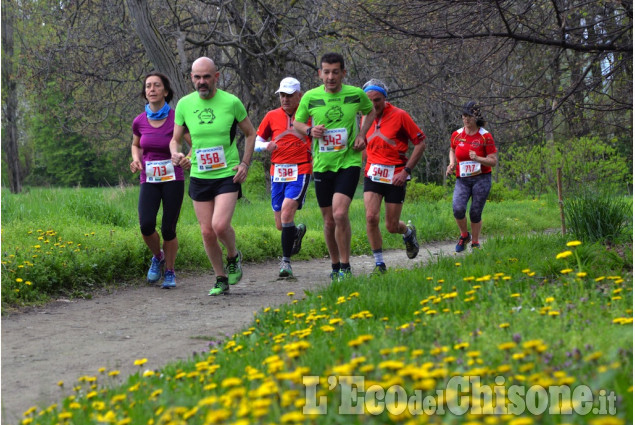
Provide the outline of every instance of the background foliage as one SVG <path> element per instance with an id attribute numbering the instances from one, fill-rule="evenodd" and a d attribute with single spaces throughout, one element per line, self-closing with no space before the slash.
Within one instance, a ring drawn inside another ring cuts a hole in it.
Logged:
<path id="1" fill-rule="evenodd" d="M 414 172 L 420 182 L 444 184 L 449 135 L 460 126 L 460 105 L 470 98 L 479 100 L 502 157 L 494 180 L 534 195 L 553 190 L 556 167 L 571 173 L 570 185 L 604 182 L 608 176 L 619 191 L 632 191 L 632 2 L 547 1 L 527 2 L 502 1 L 456 2 L 450 0 L 353 2 L 349 0 L 233 1 L 116 0 L 112 1 L 2 0 L 2 184 L 17 193 L 25 185 L 104 186 L 137 181 L 128 171 L 131 122 L 144 106 L 139 94 L 143 75 L 154 68 L 169 74 L 180 97 L 191 89 L 188 73 L 191 62 L 202 54 L 214 58 L 221 70 L 221 87 L 241 97 L 255 125 L 278 101 L 274 93 L 281 78 L 290 74 L 300 79 L 305 90 L 320 84 L 315 75 L 320 55 L 331 50 L 342 52 L 347 60 L 347 84 L 360 85 L 371 78 L 383 78 L 389 86 L 389 101 L 407 110 L 427 134 L 428 149 Z M 589 165 L 597 160 L 608 161 L 597 168 Z M 582 156 L 592 148 L 592 161 Z"/>

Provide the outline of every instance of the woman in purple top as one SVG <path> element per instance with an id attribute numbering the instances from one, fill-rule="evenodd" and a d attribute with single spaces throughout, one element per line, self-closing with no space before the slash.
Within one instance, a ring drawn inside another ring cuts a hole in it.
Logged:
<path id="1" fill-rule="evenodd" d="M 153 72 L 146 76 L 142 95 L 147 101 L 145 112 L 136 117 L 133 122 L 132 159 L 129 167 L 133 173 L 140 171 L 140 179 L 141 183 L 138 208 L 140 227 L 144 241 L 153 254 L 147 277 L 148 283 L 156 283 L 161 277 L 163 268 L 165 268 L 162 288 L 172 288 L 176 286 L 174 266 L 178 248 L 178 241 L 176 237 L 176 227 L 184 194 L 184 169 L 172 165 L 169 144 L 173 134 L 174 124 L 174 112 L 169 105 L 173 95 L 169 79 L 161 73 Z M 163 207 L 163 214 L 161 228 L 163 239 L 163 250 L 156 228 L 156 218 L 161 203 Z"/>

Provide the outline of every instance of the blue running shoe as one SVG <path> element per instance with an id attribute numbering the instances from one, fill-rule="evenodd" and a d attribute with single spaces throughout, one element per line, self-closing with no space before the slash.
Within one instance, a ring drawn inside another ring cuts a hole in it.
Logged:
<path id="1" fill-rule="evenodd" d="M 162 269 L 165 263 L 165 259 L 162 250 L 161 252 L 161 260 L 160 260 L 153 256 L 151 260 L 151 265 L 148 271 L 147 275 L 147 279 L 148 283 L 154 283 L 158 281 L 161 277 L 162 273 Z"/>
<path id="2" fill-rule="evenodd" d="M 455 251 L 458 253 L 464 251 L 467 245 L 471 240 L 471 236 L 469 232 L 468 231 L 468 235 L 466 237 L 460 236 L 460 237 L 457 244 L 456 243 Z"/>
<path id="3" fill-rule="evenodd" d="M 386 273 L 387 271 L 387 269 L 385 263 L 381 262 L 383 263 L 376 263 L 376 265 L 373 271 L 370 275 L 373 276 L 379 276 Z"/>
<path id="4" fill-rule="evenodd" d="M 164 274 L 164 278 L 162 286 L 162 288 L 167 289 L 176 287 L 175 272 L 172 270 L 166 270 Z"/>

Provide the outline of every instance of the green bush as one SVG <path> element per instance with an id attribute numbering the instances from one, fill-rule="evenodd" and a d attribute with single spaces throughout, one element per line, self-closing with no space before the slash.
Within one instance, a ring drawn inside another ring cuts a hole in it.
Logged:
<path id="1" fill-rule="evenodd" d="M 564 210 L 567 230 L 579 239 L 589 241 L 613 241 L 620 236 L 632 216 L 632 203 L 621 197 L 617 197 L 606 192 L 593 192 L 588 190 L 572 198 L 564 200 Z"/>
<path id="2" fill-rule="evenodd" d="M 619 140 L 604 140 L 597 137 L 582 137 L 568 140 L 559 140 L 550 144 L 543 142 L 527 146 L 517 145 L 509 147 L 499 153 L 500 166 L 499 173 L 506 186 L 517 188 L 534 197 L 550 192 L 555 192 L 557 187 L 557 169 L 562 167 L 562 182 L 565 193 L 575 192 L 580 188 L 592 186 L 614 193 L 625 193 L 629 190 L 632 179 L 632 164 L 628 157 L 620 153 Z"/>
<path id="3" fill-rule="evenodd" d="M 414 179 L 408 183 L 406 194 L 406 200 L 409 202 L 432 201 L 438 201 L 447 198 L 451 192 L 447 187 L 439 186 L 433 183 L 419 183 Z"/>
<path id="4" fill-rule="evenodd" d="M 264 200 L 269 198 L 269 192 L 262 162 L 258 161 L 253 161 L 250 167 L 246 181 L 242 185 L 243 195 L 248 199 Z"/>
<path id="5" fill-rule="evenodd" d="M 492 182 L 492 187 L 489 195 L 487 200 L 494 202 L 499 202 L 507 200 L 520 200 L 526 198 L 519 190 L 515 189 L 510 189 L 500 182 Z"/>

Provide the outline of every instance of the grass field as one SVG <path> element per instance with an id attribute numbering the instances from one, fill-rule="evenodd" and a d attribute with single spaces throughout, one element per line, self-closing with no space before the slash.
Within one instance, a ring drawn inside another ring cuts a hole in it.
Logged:
<path id="1" fill-rule="evenodd" d="M 560 227 L 556 201 L 547 199 L 488 203 L 484 213 L 485 249 L 459 258 L 443 257 L 425 267 L 397 272 L 375 278 L 359 277 L 313 293 L 289 294 L 290 303 L 277 309 L 264 308 L 242 332 L 222 341 L 210 341 L 210 352 L 183 362 L 175 362 L 158 371 L 144 369 L 144 358 L 138 359 L 139 373 L 116 385 L 117 370 L 100 370 L 74 384 L 75 394 L 52 406 L 35 407 L 26 412 L 23 423 L 52 424 L 211 424 L 458 423 L 481 424 L 632 424 L 633 341 L 632 316 L 632 228 L 613 247 L 576 241 L 545 230 Z M 93 286 L 144 276 L 149 256 L 136 229 L 136 188 L 101 190 L 93 189 L 35 190 L 23 195 L 2 195 L 3 307 L 42 300 L 59 290 L 86 296 Z M 239 205 L 234 222 L 241 250 L 249 261 L 279 256 L 279 238 L 268 203 L 259 196 L 249 196 Z M 421 242 L 456 238 L 456 230 L 449 200 L 405 204 L 403 217 L 416 223 Z M 190 202 L 186 199 L 178 231 L 181 248 L 176 268 L 194 270 L 208 267 Z M 325 256 L 320 217 L 313 198 L 297 217 L 310 228 L 303 258 Z M 354 253 L 369 253 L 365 236 L 363 204 L 356 198 L 351 211 Z M 387 248 L 402 246 L 399 237 L 384 236 Z M 552 397 L 552 390 L 559 390 L 560 399 Z"/>
<path id="2" fill-rule="evenodd" d="M 142 241 L 138 227 L 137 207 L 138 187 L 106 189 L 32 189 L 18 196 L 2 191 L 2 308 L 45 301 L 54 294 L 79 297 L 86 296 L 97 286 L 142 278 L 148 266 L 151 254 Z M 273 215 L 266 193 L 249 193 L 239 202 L 233 221 L 239 247 L 247 261 L 260 261 L 281 256 L 280 234 L 275 228 Z M 491 203 L 487 205 L 484 232 L 485 236 L 510 235 L 559 227 L 557 205 L 552 199 Z M 417 227 L 419 239 L 423 242 L 456 238 L 457 232 L 449 200 L 405 203 L 402 217 L 413 222 Z M 210 265 L 203 248 L 199 229 L 191 202 L 186 196 L 177 230 L 180 248 L 176 264 L 177 270 L 207 270 Z M 307 223 L 307 243 L 298 258 L 303 259 L 324 257 L 328 253 L 323 237 L 321 216 L 311 189 L 304 209 L 297 212 L 296 221 Z M 360 188 L 351 208 L 353 254 L 370 254 L 365 231 L 365 215 Z M 384 234 L 385 249 L 403 247 L 399 236 Z"/>

